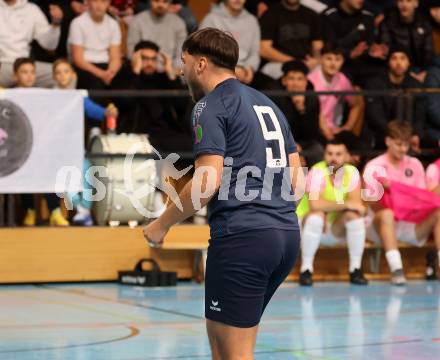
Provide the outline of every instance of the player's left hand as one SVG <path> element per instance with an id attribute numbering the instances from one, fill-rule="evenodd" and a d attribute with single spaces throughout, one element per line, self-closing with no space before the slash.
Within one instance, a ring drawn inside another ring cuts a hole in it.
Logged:
<path id="1" fill-rule="evenodd" d="M 146 226 L 144 227 L 143 231 L 144 237 L 150 247 L 152 247 L 157 248 L 162 247 L 164 239 L 165 236 L 168 231 L 168 229 L 164 229 L 160 224 L 158 220 L 154 220 Z"/>

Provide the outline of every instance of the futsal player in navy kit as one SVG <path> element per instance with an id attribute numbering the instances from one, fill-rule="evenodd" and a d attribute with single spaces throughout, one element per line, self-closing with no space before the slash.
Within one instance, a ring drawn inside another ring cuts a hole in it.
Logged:
<path id="1" fill-rule="evenodd" d="M 206 269 L 205 288 L 205 314 L 213 359 L 252 359 L 259 322 L 265 308 L 274 293 L 292 269 L 296 260 L 300 243 L 299 227 L 295 212 L 295 201 L 285 195 L 285 171 L 289 174 L 287 186 L 291 196 L 300 170 L 300 161 L 289 126 L 283 114 L 270 99 L 261 93 L 239 82 L 234 75 L 238 57 L 238 45 L 231 36 L 217 29 L 206 28 L 193 33 L 185 42 L 182 49 L 183 75 L 196 104 L 193 111 L 195 170 L 209 167 L 214 170 L 214 181 L 208 181 L 208 174 L 202 179 L 199 192 L 212 194 L 201 200 L 201 206 L 208 204 L 209 221 L 211 232 Z M 191 190 L 197 182 L 194 177 L 184 188 L 179 195 L 183 208 L 181 212 L 175 204 L 170 205 L 162 216 L 144 228 L 144 236 L 151 246 L 160 246 L 167 232 L 172 225 L 182 221 L 196 212 Z"/>

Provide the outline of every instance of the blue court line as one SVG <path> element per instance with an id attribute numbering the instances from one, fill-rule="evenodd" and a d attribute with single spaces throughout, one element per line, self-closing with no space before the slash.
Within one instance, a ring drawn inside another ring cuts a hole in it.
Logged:
<path id="1" fill-rule="evenodd" d="M 138 328 L 131 326 L 126 327 L 131 331 L 128 335 L 118 338 L 82 344 L 74 344 L 62 346 L 54 347 L 32 348 L 23 349 L 7 350 L 0 350 L 0 354 L 23 353 L 27 352 L 44 351 L 57 350 L 74 348 L 85 347 L 100 345 L 118 342 L 126 340 L 137 336 L 140 332 Z"/>
<path id="2" fill-rule="evenodd" d="M 65 290 L 44 285 L 34 285 L 37 287 L 44 288 L 42 289 L 58 292 L 72 295 L 72 294 L 90 298 L 92 298 L 108 302 L 123 304 L 155 311 L 174 315 L 181 316 L 188 318 L 200 320 L 204 320 L 206 318 L 199 316 L 190 314 L 161 308 L 154 306 L 146 305 L 131 301 L 127 300 L 112 299 L 105 297 L 91 294 L 84 291 Z"/>
<path id="3" fill-rule="evenodd" d="M 355 345 L 337 345 L 324 347 L 303 349 L 279 349 L 275 348 L 270 351 L 255 351 L 254 354 L 259 355 L 282 353 L 292 353 L 292 355 L 304 355 L 309 356 L 307 352 L 319 350 L 324 350 L 347 349 L 361 347 L 372 347 L 379 346 L 398 345 L 416 343 L 420 343 L 424 341 L 421 339 L 415 339 L 411 340 L 407 340 L 388 342 L 382 342 L 370 343 Z M 155 360 L 169 360 L 188 359 L 192 359 L 211 358 L 211 354 L 199 354 L 195 355 L 186 355 L 174 356 L 156 357 L 152 357 L 132 358 L 128 360 L 144 360 L 148 359 Z M 312 356 L 316 358 L 329 359 L 328 357 L 322 357 Z"/>

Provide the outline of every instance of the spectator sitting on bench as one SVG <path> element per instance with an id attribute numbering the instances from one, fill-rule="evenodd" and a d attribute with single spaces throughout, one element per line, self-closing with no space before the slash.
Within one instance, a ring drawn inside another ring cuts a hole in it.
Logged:
<path id="1" fill-rule="evenodd" d="M 420 189 L 427 189 L 423 165 L 417 158 L 408 156 L 412 134 L 412 126 L 407 122 L 394 120 L 389 123 L 386 139 L 387 152 L 375 158 L 368 163 L 365 169 L 364 179 L 375 179 L 376 181 L 367 184 L 367 189 L 372 191 L 368 196 L 369 206 L 373 213 L 373 220 L 367 231 L 367 238 L 377 243 L 382 243 L 391 273 L 391 282 L 395 285 L 402 285 L 406 283 L 401 256 L 398 247 L 397 240 L 420 247 L 425 244 L 429 237 L 433 235 L 437 249 L 440 250 L 440 208 L 433 212 L 424 220 L 418 224 L 403 220 L 395 221 L 395 214 L 393 209 L 384 206 L 381 199 L 377 199 L 383 189 L 390 186 L 390 180 Z"/>
<path id="2" fill-rule="evenodd" d="M 88 0 L 88 10 L 73 20 L 70 26 L 68 40 L 68 44 L 71 56 L 78 73 L 78 87 L 85 89 L 104 89 L 109 86 L 121 67 L 121 32 L 118 24 L 107 12 L 110 6 L 110 0 Z"/>
<path id="3" fill-rule="evenodd" d="M 120 120 L 118 126 L 118 132 L 148 133 L 150 142 L 155 148 L 165 151 L 191 151 L 192 146 L 190 120 L 189 122 L 190 104 L 187 98 L 170 98 L 151 97 L 147 98 L 116 99 L 115 103 L 121 111 Z M 152 90 L 183 89 L 183 84 L 177 76 L 171 57 L 161 51 L 156 43 L 145 40 L 138 43 L 135 47 L 131 62 L 125 65 L 115 79 L 113 87 L 115 89 Z M 163 71 L 160 71 L 159 62 L 163 62 Z"/>
<path id="4" fill-rule="evenodd" d="M 288 121 L 294 135 L 298 150 L 304 158 L 307 165 L 311 166 L 322 160 L 324 151 L 321 143 L 323 139 L 320 129 L 320 106 L 318 97 L 314 95 L 309 96 L 301 95 L 295 95 L 291 96 L 275 97 L 272 99 L 284 113 Z M 283 89 L 290 92 L 303 92 L 307 90 L 313 90 L 313 85 L 308 81 L 307 76 L 309 71 L 306 65 L 300 60 L 293 60 L 283 64 L 282 70 L 284 74 L 282 78 L 274 83 L 274 87 L 278 89 Z"/>
<path id="5" fill-rule="evenodd" d="M 298 217 L 303 219 L 301 251 L 302 255 L 301 273 L 299 280 L 300 284 L 306 286 L 312 286 L 313 262 L 320 243 L 327 245 L 335 245 L 344 243 L 348 244 L 350 282 L 357 285 L 364 285 L 368 283 L 361 270 L 361 264 L 365 241 L 365 224 L 364 220 L 365 208 L 362 202 L 359 173 L 355 167 L 348 164 L 349 153 L 345 144 L 336 137 L 329 141 L 325 147 L 324 160 L 313 166 L 308 176 L 307 196 L 303 197 L 298 207 L 297 212 Z"/>
<path id="6" fill-rule="evenodd" d="M 360 129 L 363 120 L 364 108 L 363 98 L 359 96 L 319 95 L 321 107 L 321 130 L 327 140 L 333 139 L 336 134 L 343 132 L 349 132 L 353 134 Z M 351 82 L 341 71 L 344 61 L 343 51 L 331 44 L 327 44 L 322 50 L 321 62 L 321 66 L 311 72 L 308 76 L 309 81 L 313 84 L 315 91 L 353 91 L 354 89 Z M 344 114 L 346 105 L 348 105 L 349 111 L 344 123 Z"/>

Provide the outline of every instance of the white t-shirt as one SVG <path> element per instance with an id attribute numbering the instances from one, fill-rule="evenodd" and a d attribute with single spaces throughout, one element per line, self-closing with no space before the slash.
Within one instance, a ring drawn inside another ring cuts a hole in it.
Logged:
<path id="1" fill-rule="evenodd" d="M 68 41 L 68 45 L 81 45 L 84 49 L 84 57 L 87 62 L 94 63 L 109 63 L 109 54 L 108 50 L 111 45 L 121 45 L 121 33 L 118 23 L 108 15 L 105 16 L 102 22 L 98 23 L 93 20 L 88 12 L 86 12 L 73 20 L 70 26 Z"/>

